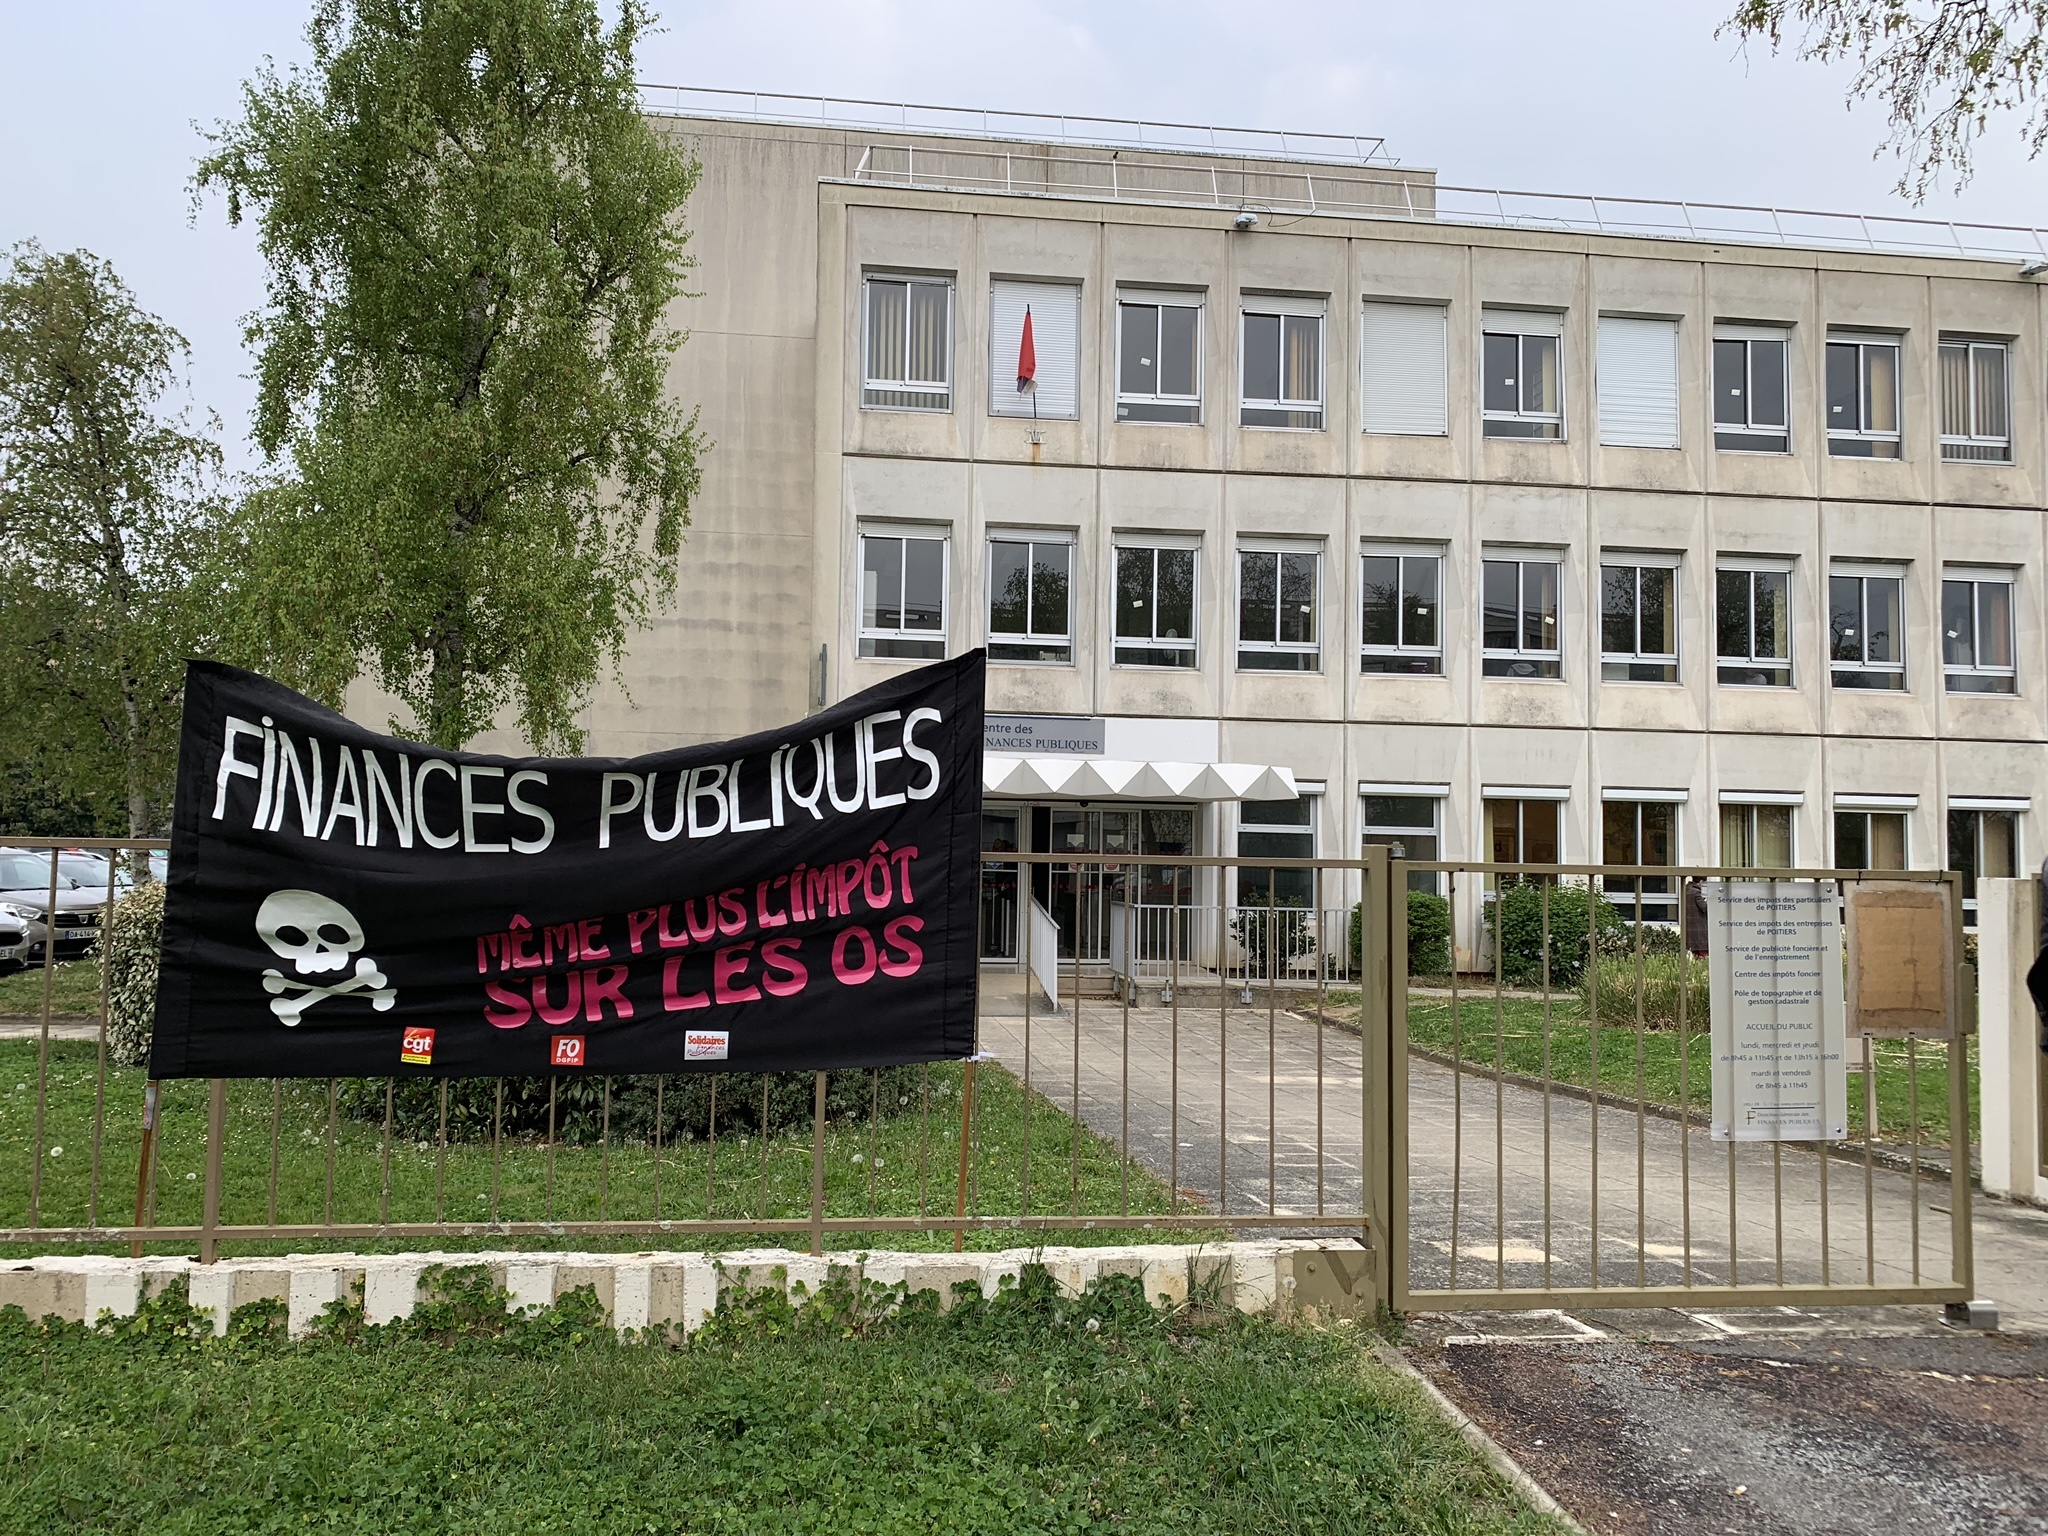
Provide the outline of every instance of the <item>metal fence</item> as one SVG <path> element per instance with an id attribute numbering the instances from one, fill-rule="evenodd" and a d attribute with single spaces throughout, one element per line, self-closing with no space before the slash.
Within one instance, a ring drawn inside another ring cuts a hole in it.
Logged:
<path id="1" fill-rule="evenodd" d="M 1397 1180 L 1393 1304 L 1406 1308 L 1846 1305 L 1965 1300 L 1971 1293 L 1967 978 L 1950 978 L 1946 1027 L 1886 1041 L 1850 1032 L 1845 1065 L 1863 1091 L 1849 1094 L 1851 1137 L 1839 1142 L 1713 1140 L 1708 1129 L 1712 1064 L 1709 979 L 1683 943 L 1682 892 L 1690 879 L 1766 880 L 1799 887 L 1834 881 L 1836 896 L 1862 879 L 1935 883 L 1946 890 L 1956 956 L 1962 955 L 1960 876 L 1951 873 L 1438 863 L 1402 866 L 1438 878 L 1471 968 L 1404 990 L 1394 1019 L 1392 1160 Z M 1629 910 L 1652 898 L 1676 923 L 1625 922 L 1594 942 L 1608 899 Z M 1520 944 L 1507 942 L 1503 892 L 1515 892 Z"/>
<path id="2" fill-rule="evenodd" d="M 984 861 L 1010 882 L 1011 900 L 982 907 L 983 947 L 1005 950 L 983 966 L 977 1060 L 860 1072 L 448 1081 L 249 1079 L 145 1083 L 143 1069 L 112 1060 L 105 1016 L 66 1023 L 45 969 L 41 1018 L 0 1043 L 11 1079 L 0 1093 L 0 1243 L 197 1250 L 203 1259 L 258 1246 L 419 1242 L 457 1246 L 570 1238 L 668 1242 L 744 1233 L 824 1243 L 908 1233 L 997 1234 L 1385 1231 L 1370 1211 L 1370 1147 L 1385 1116 L 1359 1031 L 1298 1018 L 1303 999 L 1325 997 L 1351 973 L 1319 969 L 1311 982 L 1294 963 L 1301 917 L 1274 903 L 1241 910 L 1230 898 L 1238 867 L 1320 869 L 1329 880 L 1382 880 L 1360 863 L 1004 853 Z M 1146 866 L 1173 866 L 1187 875 L 1178 932 L 1208 924 L 1211 943 L 1176 959 L 1181 986 L 1161 999 L 1128 987 L 1117 997 L 1076 926 L 1114 908 L 1135 934 L 1140 911 L 1118 897 Z M 1018 873 L 1093 893 L 1054 919 L 1037 897 L 1017 901 Z M 992 926 L 1033 912 L 1009 945 L 990 944 Z"/>
<path id="3" fill-rule="evenodd" d="M 1371 1248 L 1375 1293 L 1400 1308 L 1840 1304 L 1966 1300 L 1970 1290 L 1968 1026 L 1953 985 L 1943 1027 L 1884 1041 L 1851 1036 L 1849 1067 L 1865 1069 L 1847 1140 L 1719 1143 L 1709 1136 L 1711 983 L 1680 940 L 1683 884 L 1692 877 L 1855 882 L 1859 873 L 1408 862 L 1371 847 L 1356 861 L 1092 853 L 984 855 L 977 1059 L 866 1072 L 597 1078 L 146 1081 L 111 1058 L 105 1020 L 64 1024 L 45 969 L 40 1017 L 0 1042 L 0 1244 L 221 1250 L 266 1245 L 695 1241 L 742 1233 L 837 1244 L 887 1239 L 1006 1241 L 1049 1233 L 1358 1234 Z M 1444 901 L 1429 963 L 1409 975 L 1410 893 L 1433 882 Z M 1961 951 L 1959 876 L 1898 872 L 1945 888 Z"/>

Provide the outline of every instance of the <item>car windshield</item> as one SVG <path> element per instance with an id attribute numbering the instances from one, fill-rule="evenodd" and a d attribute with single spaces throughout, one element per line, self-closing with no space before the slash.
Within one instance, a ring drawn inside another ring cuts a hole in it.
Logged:
<path id="1" fill-rule="evenodd" d="M 49 853 L 35 850 L 0 849 L 0 889 L 19 891 L 47 890 L 50 882 Z M 84 887 L 104 887 L 107 882 L 108 863 L 89 854 L 60 852 L 58 856 L 58 888 L 61 893 Z"/>
<path id="2" fill-rule="evenodd" d="M 15 890 L 47 889 L 50 876 L 48 855 L 20 850 L 0 850 L 0 889 Z M 60 878 L 60 887 L 69 885 Z"/>

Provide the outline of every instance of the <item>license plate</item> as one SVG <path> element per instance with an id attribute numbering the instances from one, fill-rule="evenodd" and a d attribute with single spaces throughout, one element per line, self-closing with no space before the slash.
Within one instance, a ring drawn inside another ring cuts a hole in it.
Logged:
<path id="1" fill-rule="evenodd" d="M 90 939 L 94 935 L 91 929 L 66 929 L 60 931 L 60 938 L 65 941 Z"/>

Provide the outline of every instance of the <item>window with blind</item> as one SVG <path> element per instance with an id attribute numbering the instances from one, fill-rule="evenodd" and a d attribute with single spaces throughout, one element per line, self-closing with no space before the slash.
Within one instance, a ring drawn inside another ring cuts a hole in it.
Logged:
<path id="1" fill-rule="evenodd" d="M 1241 312 L 1241 426 L 1317 430 L 1323 426 L 1323 312 L 1299 305 L 1247 298 Z"/>
<path id="2" fill-rule="evenodd" d="M 1783 328 L 1723 324 L 1715 327 L 1713 346 L 1713 416 L 1716 448 L 1722 451 L 1781 454 L 1789 452 L 1789 332 Z"/>
<path id="3" fill-rule="evenodd" d="M 1951 804 L 1947 812 L 1948 869 L 1961 872 L 1965 927 L 1976 927 L 1977 881 L 1986 878 L 2014 878 L 2020 868 L 2017 810 Z"/>
<path id="4" fill-rule="evenodd" d="M 953 283 L 947 278 L 870 276 L 864 281 L 863 408 L 935 411 L 951 410 L 951 334 Z"/>
<path id="5" fill-rule="evenodd" d="M 1724 804 L 1720 805 L 1720 863 L 1723 867 L 1749 869 L 1789 869 L 1794 867 L 1794 807 L 1787 804 Z"/>
<path id="6" fill-rule="evenodd" d="M 1675 320 L 1604 315 L 1599 317 L 1596 386 L 1600 439 L 1603 445 L 1675 449 L 1680 446 L 1678 371 L 1678 324 Z"/>
<path id="7" fill-rule="evenodd" d="M 990 414 L 995 416 L 1031 419 L 1075 419 L 1078 415 L 1080 288 L 1079 284 L 994 280 L 990 291 Z M 1023 344 L 1028 318 L 1032 343 L 1028 357 Z"/>
<path id="8" fill-rule="evenodd" d="M 1366 302 L 1363 307 L 1361 347 L 1363 430 L 1369 434 L 1441 436 L 1447 434 L 1447 307 L 1438 304 Z"/>
<path id="9" fill-rule="evenodd" d="M 1490 437 L 1562 439 L 1561 314 L 1488 309 L 1482 313 L 1481 401 L 1483 435 Z"/>
<path id="10" fill-rule="evenodd" d="M 1837 809 L 1834 814 L 1835 851 L 1834 867 L 1847 870 L 1889 871 L 1907 869 L 1908 819 L 1907 813 L 1853 809 Z"/>
<path id="11" fill-rule="evenodd" d="M 1946 461 L 2011 462 L 2007 345 L 2002 342 L 1944 338 L 1938 348 L 1942 419 L 1941 454 Z"/>
<path id="12" fill-rule="evenodd" d="M 1678 803 L 1666 801 L 1607 800 L 1603 805 L 1602 858 L 1608 865 L 1671 866 L 1678 864 Z M 1679 914 L 1676 878 L 1668 875 L 1619 876 L 1610 874 L 1603 880 L 1603 890 L 1631 923 L 1676 923 Z"/>

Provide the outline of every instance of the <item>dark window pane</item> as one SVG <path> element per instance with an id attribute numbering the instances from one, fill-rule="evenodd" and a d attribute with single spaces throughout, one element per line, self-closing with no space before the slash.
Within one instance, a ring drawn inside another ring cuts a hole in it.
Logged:
<path id="1" fill-rule="evenodd" d="M 1192 397 L 1197 394 L 1197 344 L 1200 311 L 1196 307 L 1175 305 L 1160 307 L 1160 347 L 1158 385 L 1160 394 Z"/>
<path id="2" fill-rule="evenodd" d="M 1126 394 L 1151 395 L 1158 392 L 1159 364 L 1157 338 L 1160 310 L 1155 306 L 1126 303 L 1119 306 L 1120 342 L 1119 391 Z"/>
<path id="3" fill-rule="evenodd" d="M 1042 635 L 1066 635 L 1069 631 L 1069 570 L 1072 547 L 1061 543 L 1041 543 L 1031 546 L 1034 567 L 1032 580 L 1031 615 L 1033 632 Z"/>
<path id="4" fill-rule="evenodd" d="M 863 628 L 891 630 L 902 628 L 902 572 L 903 540 L 883 537 L 871 537 L 862 540 L 863 574 Z"/>
<path id="5" fill-rule="evenodd" d="M 1280 556 L 1281 579 L 1279 625 L 1279 639 L 1285 643 L 1312 644 L 1316 639 L 1315 614 L 1317 557 L 1307 553 L 1290 553 Z"/>
<path id="6" fill-rule="evenodd" d="M 1518 380 L 1520 361 L 1518 336 L 1488 333 L 1483 338 L 1483 407 L 1486 411 L 1512 413 L 1517 410 L 1520 397 Z"/>
<path id="7" fill-rule="evenodd" d="M 1559 843 L 1558 832 L 1559 806 L 1558 801 L 1522 801 L 1522 862 L 1545 864 L 1558 862 Z"/>
<path id="8" fill-rule="evenodd" d="M 1826 424 L 1830 431 L 1860 431 L 1862 423 L 1859 409 L 1860 387 L 1858 356 L 1859 348 L 1850 344 L 1828 343 L 1826 350 Z"/>
<path id="9" fill-rule="evenodd" d="M 1636 608 L 1636 569 L 1632 567 L 1602 566 L 1602 650 L 1610 654 L 1633 654 L 1637 649 Z"/>
<path id="10" fill-rule="evenodd" d="M 1438 644 L 1439 628 L 1438 601 L 1439 560 L 1426 557 L 1410 557 L 1403 561 L 1403 626 L 1406 643 L 1413 646 L 1434 646 Z"/>
<path id="11" fill-rule="evenodd" d="M 1603 804 L 1603 862 L 1626 865 L 1643 862 L 1639 855 L 1637 816 L 1638 807 L 1632 803 L 1609 801 Z"/>
<path id="12" fill-rule="evenodd" d="M 1368 556 L 1363 561 L 1362 643 L 1368 646 L 1391 646 L 1399 643 L 1402 596 L 1400 585 L 1401 561 L 1396 557 Z"/>
<path id="13" fill-rule="evenodd" d="M 1751 655 L 1749 613 L 1750 581 L 1748 571 L 1722 570 L 1717 572 L 1717 606 L 1716 610 L 1717 652 L 1721 657 L 1746 658 Z"/>
<path id="14" fill-rule="evenodd" d="M 1753 656 L 1789 661 L 1789 573 L 1780 571 L 1750 572 L 1754 593 L 1754 609 Z"/>
<path id="15" fill-rule="evenodd" d="M 1436 801 L 1432 798 L 1417 796 L 1387 796 L 1371 795 L 1362 798 L 1363 823 L 1366 827 L 1411 829 L 1432 828 L 1436 825 Z"/>
<path id="16" fill-rule="evenodd" d="M 1029 544 L 1009 541 L 992 541 L 989 547 L 991 597 L 989 623 L 990 634 L 1023 634 L 1029 631 Z"/>
<path id="17" fill-rule="evenodd" d="M 1864 636 L 1862 612 L 1862 580 L 1854 577 L 1830 576 L 1829 582 L 1830 657 L 1833 661 L 1859 662 L 1864 659 Z"/>
<path id="18" fill-rule="evenodd" d="M 1520 568 L 1518 562 L 1489 560 L 1483 562 L 1482 595 L 1483 648 L 1490 650 L 1512 651 L 1518 648 Z"/>
<path id="19" fill-rule="evenodd" d="M 1675 837 L 1676 807 L 1668 803 L 1646 803 L 1638 807 L 1641 821 L 1641 841 L 1639 862 L 1648 865 L 1670 865 L 1675 863 Z M 1665 881 L 1644 881 L 1645 889 L 1665 889 Z"/>
<path id="20" fill-rule="evenodd" d="M 1248 800 L 1241 803 L 1241 826 L 1297 828 L 1311 827 L 1312 802 L 1305 797 L 1292 800 L 1269 801 L 1261 800 Z M 1310 857 L 1312 853 L 1304 852 L 1293 856 Z"/>
<path id="21" fill-rule="evenodd" d="M 1748 344 L 1750 352 L 1750 424 L 1761 427 L 1784 427 L 1788 424 L 1787 405 L 1787 344 L 1780 341 L 1755 341 Z"/>
<path id="22" fill-rule="evenodd" d="M 1713 420 L 1718 424 L 1742 426 L 1749 422 L 1746 371 L 1747 344 L 1739 340 L 1716 339 L 1713 343 Z"/>
<path id="23" fill-rule="evenodd" d="M 944 542 L 936 539 L 906 539 L 904 543 L 906 547 L 904 585 L 904 629 L 938 631 L 943 628 L 944 584 Z"/>
<path id="24" fill-rule="evenodd" d="M 1276 638 L 1276 595 L 1278 555 L 1262 552 L 1242 552 L 1240 558 L 1240 598 L 1239 635 L 1245 641 L 1270 642 Z"/>
<path id="25" fill-rule="evenodd" d="M 1948 868 L 1962 873 L 1963 896 L 1974 899 L 1978 867 L 1977 833 L 1979 812 L 1951 809 L 1947 815 L 1948 837 Z"/>
<path id="26" fill-rule="evenodd" d="M 1676 651 L 1675 572 L 1667 568 L 1641 568 L 1638 575 L 1639 604 L 1638 643 L 1643 653 L 1655 655 L 1674 655 Z"/>
<path id="27" fill-rule="evenodd" d="M 1835 817 L 1835 866 L 1844 869 L 1866 869 L 1870 867 L 1868 844 L 1868 812 L 1836 812 Z"/>
<path id="28" fill-rule="evenodd" d="M 1163 549 L 1158 551 L 1157 615 L 1155 637 L 1165 639 L 1194 639 L 1193 619 L 1195 551 L 1187 549 Z"/>
<path id="29" fill-rule="evenodd" d="M 1523 647 L 1535 651 L 1555 650 L 1558 645 L 1558 566 L 1550 562 L 1531 561 L 1523 563 Z"/>
<path id="30" fill-rule="evenodd" d="M 1942 647 L 1944 664 L 1954 666 L 1975 665 L 1973 583 L 1965 581 L 1944 581 L 1942 585 Z"/>
<path id="31" fill-rule="evenodd" d="M 1244 315 L 1243 395 L 1245 400 L 1272 401 L 1279 399 L 1281 350 L 1280 345 L 1281 320 L 1278 315 Z"/>
<path id="32" fill-rule="evenodd" d="M 1148 548 L 1119 547 L 1116 552 L 1116 616 L 1114 630 L 1116 636 L 1145 639 L 1153 637 L 1153 563 L 1155 551 Z"/>

